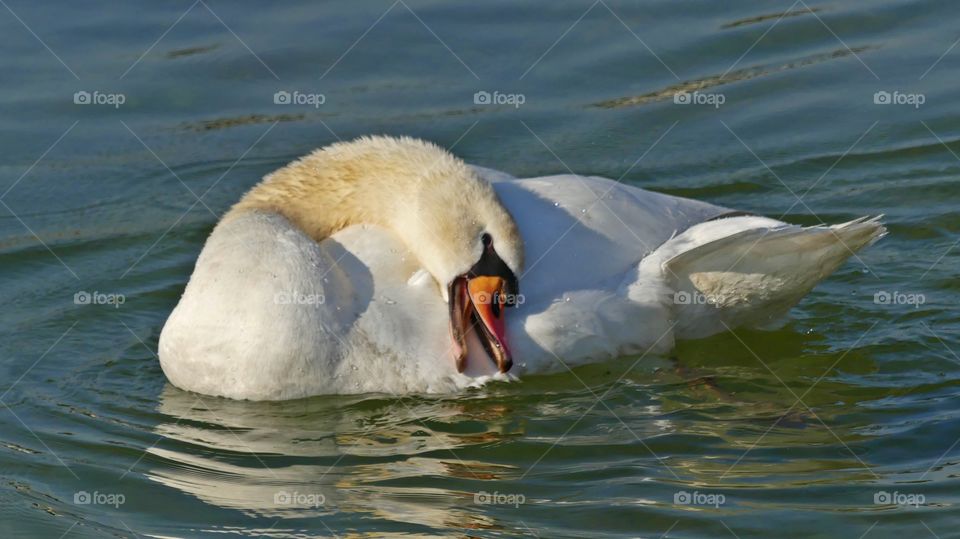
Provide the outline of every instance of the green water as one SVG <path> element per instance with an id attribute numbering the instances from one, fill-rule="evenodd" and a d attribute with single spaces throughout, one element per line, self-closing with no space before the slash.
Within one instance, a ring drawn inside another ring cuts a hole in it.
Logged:
<path id="1" fill-rule="evenodd" d="M 960 103 L 956 99 L 958 5 L 949 1 L 620 2 L 450 3 L 417 0 L 327 3 L 178 2 L 44 3 L 8 0 L 1 10 L 0 191 L 0 533 L 5 537 L 441 536 L 450 537 L 958 537 L 960 318 L 958 312 Z M 317 146 L 367 133 L 409 134 L 437 141 L 474 163 L 528 176 L 572 171 L 618 178 L 637 185 L 808 225 L 883 213 L 891 235 L 846 264 L 793 309 L 788 325 L 772 332 L 743 331 L 679 345 L 675 358 L 632 358 L 445 397 L 323 397 L 284 403 L 233 402 L 185 393 L 167 385 L 154 355 L 161 326 L 180 296 L 205 238 L 223 211 L 262 175 Z M 474 93 L 523 94 L 521 106 L 474 104 Z M 323 105 L 273 103 L 277 91 L 324 95 Z M 82 292 L 123 295 L 120 305 L 77 304 Z M 674 103 L 677 90 L 698 91 L 691 104 Z M 105 104 L 74 104 L 78 90 Z M 877 91 L 899 103 L 874 104 Z"/>

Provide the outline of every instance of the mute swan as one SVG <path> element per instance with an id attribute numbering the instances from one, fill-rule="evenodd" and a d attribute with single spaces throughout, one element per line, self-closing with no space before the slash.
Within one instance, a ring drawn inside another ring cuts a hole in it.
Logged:
<path id="1" fill-rule="evenodd" d="M 239 399 L 280 400 L 320 394 L 376 392 L 447 392 L 525 373 L 556 371 L 567 367 L 639 352 L 667 353 L 676 339 L 708 336 L 730 327 L 767 325 L 782 315 L 857 250 L 885 235 L 879 220 L 864 218 L 834 226 L 800 227 L 764 217 L 746 216 L 706 203 L 642 190 L 603 178 L 568 175 L 523 179 L 468 165 L 437 146 L 415 139 L 377 136 L 332 145 L 316 151 L 267 176 L 226 213 L 207 240 L 182 297 L 163 328 L 158 346 L 161 365 L 170 382 L 184 390 Z"/>

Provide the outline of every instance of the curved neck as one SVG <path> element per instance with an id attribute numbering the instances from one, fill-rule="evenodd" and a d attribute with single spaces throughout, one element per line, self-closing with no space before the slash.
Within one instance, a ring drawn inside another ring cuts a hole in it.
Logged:
<path id="1" fill-rule="evenodd" d="M 522 242 L 513 220 L 499 201 L 491 185 L 481 179 L 461 160 L 433 144 L 409 138 L 365 137 L 349 143 L 339 143 L 316 151 L 272 173 L 247 193 L 224 217 L 224 221 L 248 211 L 265 211 L 281 214 L 319 243 L 349 225 L 366 224 L 381 226 L 393 232 L 441 285 L 446 285 L 476 263 L 482 252 L 481 238 L 483 234 L 492 235 L 505 261 L 516 269 L 522 267 Z"/>
<path id="2" fill-rule="evenodd" d="M 370 179 L 362 176 L 346 181 L 325 181 L 317 175 L 304 174 L 300 167 L 290 165 L 271 174 L 253 188 L 225 214 L 224 221 L 247 211 L 265 211 L 282 215 L 298 228 L 318 242 L 353 224 L 369 224 L 389 226 L 386 217 L 392 213 L 392 208 L 380 207 L 380 198 L 371 196 L 377 191 L 372 188 Z M 355 200 L 365 200 L 365 205 L 355 204 Z"/>

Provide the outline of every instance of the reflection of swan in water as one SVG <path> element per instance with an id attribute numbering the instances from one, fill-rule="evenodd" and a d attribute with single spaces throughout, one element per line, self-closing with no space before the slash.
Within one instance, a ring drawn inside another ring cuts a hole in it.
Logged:
<path id="1" fill-rule="evenodd" d="M 870 480 L 870 474 L 838 444 L 836 436 L 853 445 L 860 436 L 833 420 L 833 413 L 849 414 L 855 405 L 817 410 L 830 429 L 812 420 L 808 424 L 770 427 L 785 410 L 757 395 L 720 398 L 708 386 L 678 383 L 668 376 L 646 396 L 624 386 L 629 399 L 618 389 L 604 399 L 629 430 L 611 418 L 591 427 L 592 414 L 575 431 L 565 432 L 566 426 L 589 407 L 595 397 L 575 390 L 561 393 L 569 397 L 522 405 L 526 416 L 548 424 L 563 422 L 559 428 L 540 426 L 528 429 L 517 413 L 514 391 L 441 399 L 392 399 L 388 397 L 329 397 L 274 403 L 236 401 L 199 396 L 167 386 L 160 396 L 159 412 L 167 419 L 154 429 L 164 439 L 149 450 L 147 478 L 213 506 L 281 521 L 267 534 L 276 537 L 298 534 L 306 518 L 317 533 L 325 533 L 317 519 L 338 533 L 360 517 L 372 522 L 410 524 L 435 530 L 494 529 L 516 526 L 516 520 L 474 503 L 474 495 L 482 491 L 510 492 L 530 470 L 532 459 L 505 459 L 503 454 L 528 453 L 534 445 L 538 457 L 547 445 L 559 444 L 553 455 L 575 447 L 613 449 L 614 462 L 594 452 L 576 463 L 577 474 L 625 466 L 634 471 L 614 481 L 638 486 L 614 499 L 603 499 L 603 503 L 637 503 L 637 497 L 661 504 L 666 497 L 654 493 L 681 488 L 729 488 L 765 477 L 784 489 L 806 484 L 811 474 L 825 470 L 848 470 L 847 479 Z M 823 447 L 836 446 L 832 459 L 810 454 L 787 463 L 770 461 L 761 455 L 771 447 Z M 529 503 L 597 503 L 588 499 L 561 500 L 565 495 L 518 487 Z M 533 472 L 551 477 L 571 473 L 570 462 L 552 463 L 546 458 Z M 731 450 L 727 458 L 704 458 L 703 448 L 718 441 Z M 836 400 L 827 381 L 807 398 L 813 403 Z M 695 395 L 698 403 L 693 417 L 683 413 Z M 757 450 L 731 467 L 732 462 L 754 446 Z M 551 380 L 543 380 L 544 389 L 556 386 Z"/>
<path id="2" fill-rule="evenodd" d="M 504 431 L 513 424 L 503 408 L 484 405 L 485 411 L 499 410 L 499 416 L 487 413 L 483 418 L 487 432 L 464 435 L 447 433 L 426 427 L 421 420 L 437 423 L 463 420 L 465 408 L 453 400 L 401 401 L 385 398 L 329 398 L 273 403 L 245 402 L 198 396 L 166 385 L 160 396 L 159 411 L 169 419 L 154 429 L 165 440 L 147 451 L 160 463 L 145 472 L 148 478 L 217 507 L 239 510 L 254 515 L 285 519 L 320 517 L 340 512 L 367 513 L 374 518 L 422 525 L 435 528 L 464 527 L 485 528 L 494 526 L 492 519 L 473 507 L 473 492 L 383 484 L 390 481 L 421 477 L 461 477 L 465 479 L 494 480 L 523 473 L 512 467 L 459 458 L 451 452 L 468 445 L 493 442 L 511 434 Z M 418 456 L 433 451 L 439 456 Z"/>

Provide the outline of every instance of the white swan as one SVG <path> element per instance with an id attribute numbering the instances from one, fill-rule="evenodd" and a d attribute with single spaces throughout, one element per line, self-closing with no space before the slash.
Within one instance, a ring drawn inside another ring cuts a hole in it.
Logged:
<path id="1" fill-rule="evenodd" d="M 323 148 L 267 176 L 225 215 L 207 240 L 185 292 L 161 332 L 158 357 L 170 382 L 186 390 L 240 399 L 275 400 L 334 393 L 389 392 L 446 392 L 498 378 L 555 370 L 633 353 L 668 353 L 676 339 L 707 336 L 729 327 L 769 325 L 856 251 L 886 234 L 878 219 L 861 219 L 834 226 L 799 227 L 764 217 L 738 216 L 726 208 L 643 190 L 602 178 L 565 175 L 520 180 L 488 169 L 472 168 L 433 144 L 409 138 L 368 137 Z"/>

